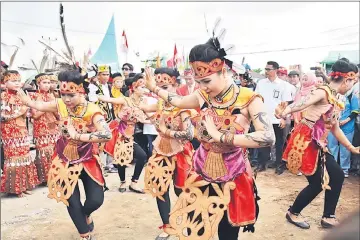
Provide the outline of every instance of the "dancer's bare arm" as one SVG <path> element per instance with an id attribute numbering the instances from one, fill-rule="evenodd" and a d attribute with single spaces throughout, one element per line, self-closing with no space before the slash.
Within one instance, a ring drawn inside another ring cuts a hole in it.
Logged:
<path id="1" fill-rule="evenodd" d="M 21 88 L 18 92 L 18 95 L 23 103 L 27 106 L 35 109 L 42 112 L 57 112 L 57 105 L 56 100 L 50 102 L 36 101 L 31 100 L 31 99 Z"/>
<path id="2" fill-rule="evenodd" d="M 260 98 L 256 98 L 248 105 L 248 110 L 250 117 L 253 122 L 256 131 L 251 133 L 245 134 L 235 134 L 232 142 L 227 143 L 236 146 L 247 148 L 260 148 L 270 146 L 275 143 L 275 136 L 273 128 L 271 123 L 265 110 L 264 104 Z M 211 117 L 206 115 L 204 123 L 208 132 L 215 142 L 222 142 L 226 144 L 225 134 L 218 131 Z"/>
<path id="3" fill-rule="evenodd" d="M 67 127 L 70 137 L 70 138 L 83 142 L 96 142 L 94 143 L 106 142 L 110 140 L 112 136 L 110 129 L 103 116 L 99 114 L 98 114 L 93 117 L 93 123 L 97 130 L 96 132 L 83 134 L 78 133 L 70 122 L 67 126 Z"/>

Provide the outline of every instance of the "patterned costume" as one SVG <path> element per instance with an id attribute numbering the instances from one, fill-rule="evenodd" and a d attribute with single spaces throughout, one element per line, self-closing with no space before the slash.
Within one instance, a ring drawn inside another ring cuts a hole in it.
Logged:
<path id="1" fill-rule="evenodd" d="M 247 156 L 247 151 L 246 149 L 223 143 L 210 143 L 211 138 L 208 134 L 205 127 L 202 122 L 205 116 L 211 116 L 220 132 L 230 132 L 236 134 L 244 134 L 248 132 L 250 122 L 248 118 L 241 114 L 242 109 L 247 107 L 255 97 L 261 97 L 250 90 L 246 88 L 239 88 L 234 84 L 224 97 L 222 103 L 215 102 L 211 102 L 210 97 L 203 91 L 199 89 L 197 93 L 201 109 L 200 114 L 192 119 L 196 129 L 195 135 L 201 143 L 200 147 L 196 151 L 193 157 L 193 171 L 183 187 L 183 192 L 180 196 L 170 215 L 170 224 L 172 228 L 167 230 L 168 233 L 176 235 L 181 239 L 209 239 L 214 235 L 223 216 L 226 210 L 228 220 L 232 226 L 242 226 L 251 229 L 256 220 L 258 211 L 257 201 L 257 194 L 254 181 L 249 175 L 251 168 Z M 185 236 L 183 232 L 185 228 L 189 228 L 191 232 L 190 236 Z"/>
<path id="2" fill-rule="evenodd" d="M 77 117 L 70 115 L 62 99 L 57 99 L 57 105 L 58 113 L 60 116 L 59 126 L 61 129 L 62 135 L 56 143 L 56 150 L 53 156 L 51 167 L 49 171 L 48 185 L 49 193 L 48 197 L 54 199 L 58 202 L 62 202 L 69 207 L 69 202 L 67 201 L 71 196 L 77 183 L 82 170 L 85 170 L 88 175 L 98 184 L 101 186 L 105 186 L 105 182 L 100 165 L 98 144 L 94 143 L 81 142 L 72 139 L 70 140 L 66 137 L 67 131 L 65 127 L 68 123 L 69 116 L 71 117 L 71 121 L 77 132 L 81 134 L 86 133 L 96 132 L 96 129 L 93 124 L 93 119 L 95 115 L 99 114 L 103 115 L 103 113 L 97 105 L 90 103 L 77 109 L 76 115 L 83 117 Z"/>
<path id="3" fill-rule="evenodd" d="M 320 105 L 315 108 L 317 109 L 307 109 L 303 113 L 303 117 L 299 124 L 295 126 L 288 141 L 287 146 L 283 154 L 283 160 L 287 162 L 287 166 L 290 172 L 297 174 L 300 170 L 304 175 L 309 176 L 313 175 L 317 169 L 319 160 L 321 161 L 321 165 L 323 168 L 323 176 L 322 183 L 324 188 L 328 189 L 329 177 L 324 164 L 325 160 L 325 156 L 324 152 L 327 152 L 326 144 L 327 140 L 327 136 L 333 125 L 338 120 L 340 111 L 343 109 L 343 104 L 337 101 L 331 92 L 330 88 L 327 86 L 322 86 L 317 89 L 325 90 L 329 104 Z"/>
<path id="4" fill-rule="evenodd" d="M 134 137 L 135 125 L 140 119 L 144 119 L 146 118 L 143 112 L 139 109 L 137 107 L 130 97 L 124 97 L 125 102 L 126 100 L 126 105 L 120 106 L 114 104 L 114 110 L 117 114 L 118 119 L 112 121 L 109 125 L 112 132 L 112 137 L 110 141 L 105 144 L 104 151 L 113 157 L 113 164 L 118 164 L 121 166 L 129 166 L 133 160 L 134 148 L 133 150 L 134 141 Z"/>
<path id="5" fill-rule="evenodd" d="M 29 134 L 26 125 L 26 119 L 25 121 L 26 114 L 21 116 L 1 123 L 1 135 L 4 152 L 5 161 L 3 174 L 1 178 L 1 192 L 20 194 L 25 191 L 35 188 L 40 182 L 39 182 L 34 161 L 30 154 L 30 145 Z M 1 100 L 2 102 L 1 113 L 8 115 L 17 114 L 24 106 L 18 96 L 16 91 L 8 90 L 1 93 Z"/>
<path id="6" fill-rule="evenodd" d="M 55 114 L 50 112 L 46 112 L 37 119 L 34 119 L 34 137 L 36 149 L 36 157 L 35 162 L 37 169 L 38 177 L 41 182 L 47 182 L 48 173 L 55 147 L 55 144 L 59 136 L 59 130 L 57 126 L 57 120 Z M 35 101 L 51 102 L 51 101 L 55 100 L 55 96 L 51 93 L 45 92 L 40 90 L 30 97 Z"/>
<path id="7" fill-rule="evenodd" d="M 163 200 L 162 195 L 167 192 L 173 177 L 174 177 L 174 183 L 175 187 L 180 188 L 184 187 L 185 180 L 190 172 L 193 149 L 191 142 L 187 140 L 180 140 L 159 134 L 153 142 L 154 149 L 153 154 L 148 161 L 145 171 L 145 191 L 149 193 L 154 197 L 157 197 Z M 196 110 L 185 110 L 170 106 L 166 106 L 166 103 L 162 100 L 158 100 L 158 111 L 150 118 L 158 130 L 160 122 L 164 122 L 169 130 L 174 131 L 179 131 L 184 130 L 182 124 L 181 113 L 188 111 L 190 116 L 196 114 Z"/>

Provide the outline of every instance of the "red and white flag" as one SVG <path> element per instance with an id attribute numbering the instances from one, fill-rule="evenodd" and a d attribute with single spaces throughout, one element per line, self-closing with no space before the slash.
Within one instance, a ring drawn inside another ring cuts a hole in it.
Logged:
<path id="1" fill-rule="evenodd" d="M 178 61 L 177 57 L 178 59 L 177 52 L 178 54 L 177 48 L 175 43 L 174 51 L 173 60 L 173 66 L 176 67 L 177 65 L 177 59 Z"/>
<path id="2" fill-rule="evenodd" d="M 128 43 L 125 31 L 123 29 L 122 38 L 122 49 L 124 52 L 128 52 Z"/>

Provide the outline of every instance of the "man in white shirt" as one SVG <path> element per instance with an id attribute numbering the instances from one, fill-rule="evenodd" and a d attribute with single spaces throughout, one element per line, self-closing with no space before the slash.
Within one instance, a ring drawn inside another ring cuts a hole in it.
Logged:
<path id="1" fill-rule="evenodd" d="M 98 82 L 93 82 L 89 84 L 89 91 L 88 98 L 89 96 L 89 101 L 94 102 L 96 102 L 106 114 L 105 118 L 108 123 L 114 119 L 115 119 L 114 113 L 113 110 L 112 105 L 108 103 L 98 102 L 97 96 L 95 95 L 103 95 L 108 97 L 112 97 L 111 91 L 111 87 L 108 83 L 110 75 L 110 71 L 109 66 L 105 65 L 101 65 L 98 67 L 98 71 L 97 78 Z"/>
<path id="2" fill-rule="evenodd" d="M 148 142 L 148 146 L 147 151 L 148 158 L 151 157 L 153 149 L 153 147 L 152 142 L 154 141 L 158 134 L 154 125 L 155 124 L 148 123 L 144 123 L 143 129 L 143 133 L 147 138 Z M 153 97 L 150 93 L 149 95 L 145 97 L 148 106 L 149 105 L 155 104 L 159 101 L 158 100 L 154 95 Z M 153 115 L 152 113 L 151 115 Z"/>
<path id="3" fill-rule="evenodd" d="M 286 124 L 285 120 L 281 119 L 277 119 L 275 116 L 275 108 L 282 102 L 291 102 L 292 100 L 291 92 L 283 80 L 279 79 L 277 75 L 277 71 L 279 68 L 278 62 L 270 61 L 266 64 L 265 73 L 267 78 L 259 80 L 255 92 L 259 93 L 264 99 L 264 103 L 266 107 L 267 113 L 273 126 L 276 138 L 276 144 L 275 142 L 276 152 L 276 162 L 275 160 L 276 173 L 281 174 L 283 171 L 280 164 L 282 159 L 282 155 L 284 140 L 283 136 L 284 134 L 283 130 Z M 259 161 L 257 171 L 262 171 L 266 170 L 266 164 L 270 157 L 271 147 L 267 147 L 263 148 L 260 148 L 258 157 Z"/>

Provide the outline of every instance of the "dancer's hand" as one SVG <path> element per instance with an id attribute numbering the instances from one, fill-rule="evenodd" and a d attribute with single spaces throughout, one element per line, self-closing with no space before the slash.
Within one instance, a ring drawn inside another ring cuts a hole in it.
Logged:
<path id="1" fill-rule="evenodd" d="M 161 132 L 161 133 L 165 134 L 167 129 L 168 129 L 166 126 L 165 122 L 164 121 L 160 121 L 159 125 L 159 129 Z"/>
<path id="2" fill-rule="evenodd" d="M 209 141 L 210 143 L 216 141 L 216 142 L 220 142 L 220 138 L 221 134 L 218 130 L 213 120 L 213 118 L 207 115 L 206 117 L 205 115 L 205 120 L 202 121 L 209 135 L 212 139 Z"/>
<path id="3" fill-rule="evenodd" d="M 282 114 L 286 107 L 287 107 L 288 103 L 286 102 L 282 102 L 276 107 L 275 112 L 276 119 L 277 118 L 279 119 L 282 118 Z"/>
<path id="4" fill-rule="evenodd" d="M 349 147 L 351 148 L 349 149 L 351 153 L 356 154 L 360 154 L 360 146 L 356 147 L 352 146 L 353 147 Z"/>
<path id="5" fill-rule="evenodd" d="M 22 104 L 28 105 L 28 104 L 31 100 L 31 98 L 21 89 L 20 88 L 17 92 L 17 94 L 22 102 L 24 103 Z"/>
<path id="6" fill-rule="evenodd" d="M 70 117 L 68 120 L 68 125 L 67 123 L 66 127 L 68 131 L 68 133 L 71 139 L 75 139 L 75 138 L 78 133 L 72 123 L 72 119 Z"/>
<path id="7" fill-rule="evenodd" d="M 282 118 L 281 117 L 279 125 L 280 129 L 284 129 L 286 125 L 286 121 Z"/>
<path id="8" fill-rule="evenodd" d="M 151 91 L 153 92 L 156 86 L 156 82 L 155 81 L 154 76 L 151 69 L 148 67 L 146 67 L 145 70 L 145 74 L 146 88 L 147 88 Z"/>

